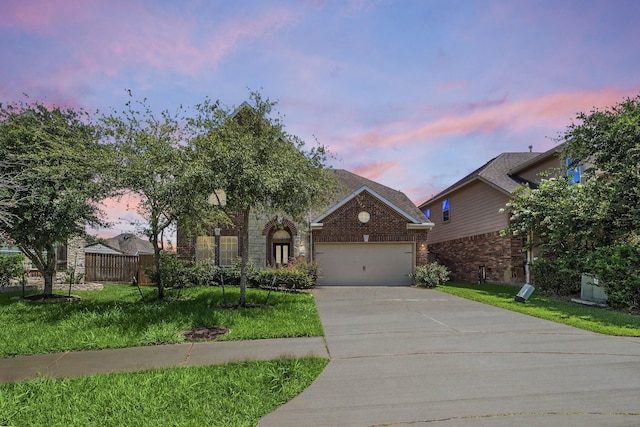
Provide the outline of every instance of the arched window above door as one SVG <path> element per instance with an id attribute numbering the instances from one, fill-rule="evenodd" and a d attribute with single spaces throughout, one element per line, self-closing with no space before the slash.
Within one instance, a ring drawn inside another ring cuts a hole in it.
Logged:
<path id="1" fill-rule="evenodd" d="M 288 231 L 284 230 L 276 230 L 272 236 L 272 239 L 290 239 L 291 237 L 290 233 Z"/>

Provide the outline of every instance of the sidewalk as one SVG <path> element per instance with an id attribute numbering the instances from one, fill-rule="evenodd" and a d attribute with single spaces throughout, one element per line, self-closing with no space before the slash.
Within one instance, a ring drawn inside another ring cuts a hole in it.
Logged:
<path id="1" fill-rule="evenodd" d="M 53 377 L 70 377 L 121 372 L 127 372 L 181 366 L 201 366 L 253 360 L 270 360 L 282 357 L 300 358 L 314 356 L 330 358 L 323 337 L 310 337 L 308 338 L 291 338 L 239 341 L 206 342 L 137 347 L 129 348 L 43 354 L 0 359 L 0 382 L 13 382 L 36 378 L 40 376 Z"/>

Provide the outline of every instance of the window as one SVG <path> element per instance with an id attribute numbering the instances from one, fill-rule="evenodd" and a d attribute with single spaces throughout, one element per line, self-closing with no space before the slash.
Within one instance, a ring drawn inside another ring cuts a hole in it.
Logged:
<path id="1" fill-rule="evenodd" d="M 215 236 L 198 236 L 196 240 L 196 261 L 207 261 L 211 263 L 215 263 Z"/>
<path id="2" fill-rule="evenodd" d="M 238 236 L 220 236 L 220 266 L 231 266 L 237 257 L 238 255 Z"/>
<path id="3" fill-rule="evenodd" d="M 430 208 L 426 208 L 424 211 L 424 215 L 429 219 L 430 219 Z"/>
<path id="4" fill-rule="evenodd" d="M 571 167 L 573 161 L 571 158 L 567 158 L 566 163 L 567 161 L 567 176 L 569 177 L 570 183 L 580 183 L 581 177 L 581 169 L 579 164 L 574 167 Z"/>
<path id="5" fill-rule="evenodd" d="M 443 222 L 445 222 L 449 221 L 450 217 L 450 204 L 449 199 L 445 199 L 442 204 L 442 216 Z"/>

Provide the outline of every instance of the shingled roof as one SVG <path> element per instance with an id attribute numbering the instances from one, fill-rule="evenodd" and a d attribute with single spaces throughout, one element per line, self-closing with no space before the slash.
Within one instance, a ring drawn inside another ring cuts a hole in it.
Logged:
<path id="1" fill-rule="evenodd" d="M 459 188 L 476 180 L 480 180 L 510 195 L 520 183 L 525 181 L 516 175 L 511 175 L 510 171 L 522 164 L 528 162 L 542 154 L 538 152 L 522 152 L 520 153 L 503 153 L 492 159 L 482 166 L 423 203 L 423 205 L 446 195 L 455 189 Z"/>
<path id="2" fill-rule="evenodd" d="M 119 235 L 105 240 L 108 246 L 121 252 L 126 255 L 150 254 L 154 253 L 152 244 L 148 241 L 142 239 L 131 233 L 123 233 Z"/>
<path id="3" fill-rule="evenodd" d="M 331 203 L 332 207 L 339 203 L 351 195 L 365 187 L 371 190 L 402 211 L 417 224 L 429 222 L 422 212 L 404 193 L 358 175 L 342 169 L 333 169 L 329 170 L 342 185 L 342 187 L 336 194 Z M 317 215 L 319 215 L 324 212 L 318 212 Z"/>

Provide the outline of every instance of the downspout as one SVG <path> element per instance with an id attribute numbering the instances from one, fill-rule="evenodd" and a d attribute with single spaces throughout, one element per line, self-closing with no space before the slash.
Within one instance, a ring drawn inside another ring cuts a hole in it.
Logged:
<path id="1" fill-rule="evenodd" d="M 309 256 L 310 262 L 312 265 L 313 261 L 313 234 L 311 225 L 311 221 L 310 216 L 308 221 L 309 229 Z"/>
<path id="2" fill-rule="evenodd" d="M 531 274 L 530 273 L 530 266 L 533 258 L 532 254 L 533 248 L 533 232 L 529 232 L 528 239 L 527 258 L 525 268 L 525 282 L 526 284 L 530 284 L 531 280 L 530 279 Z"/>

